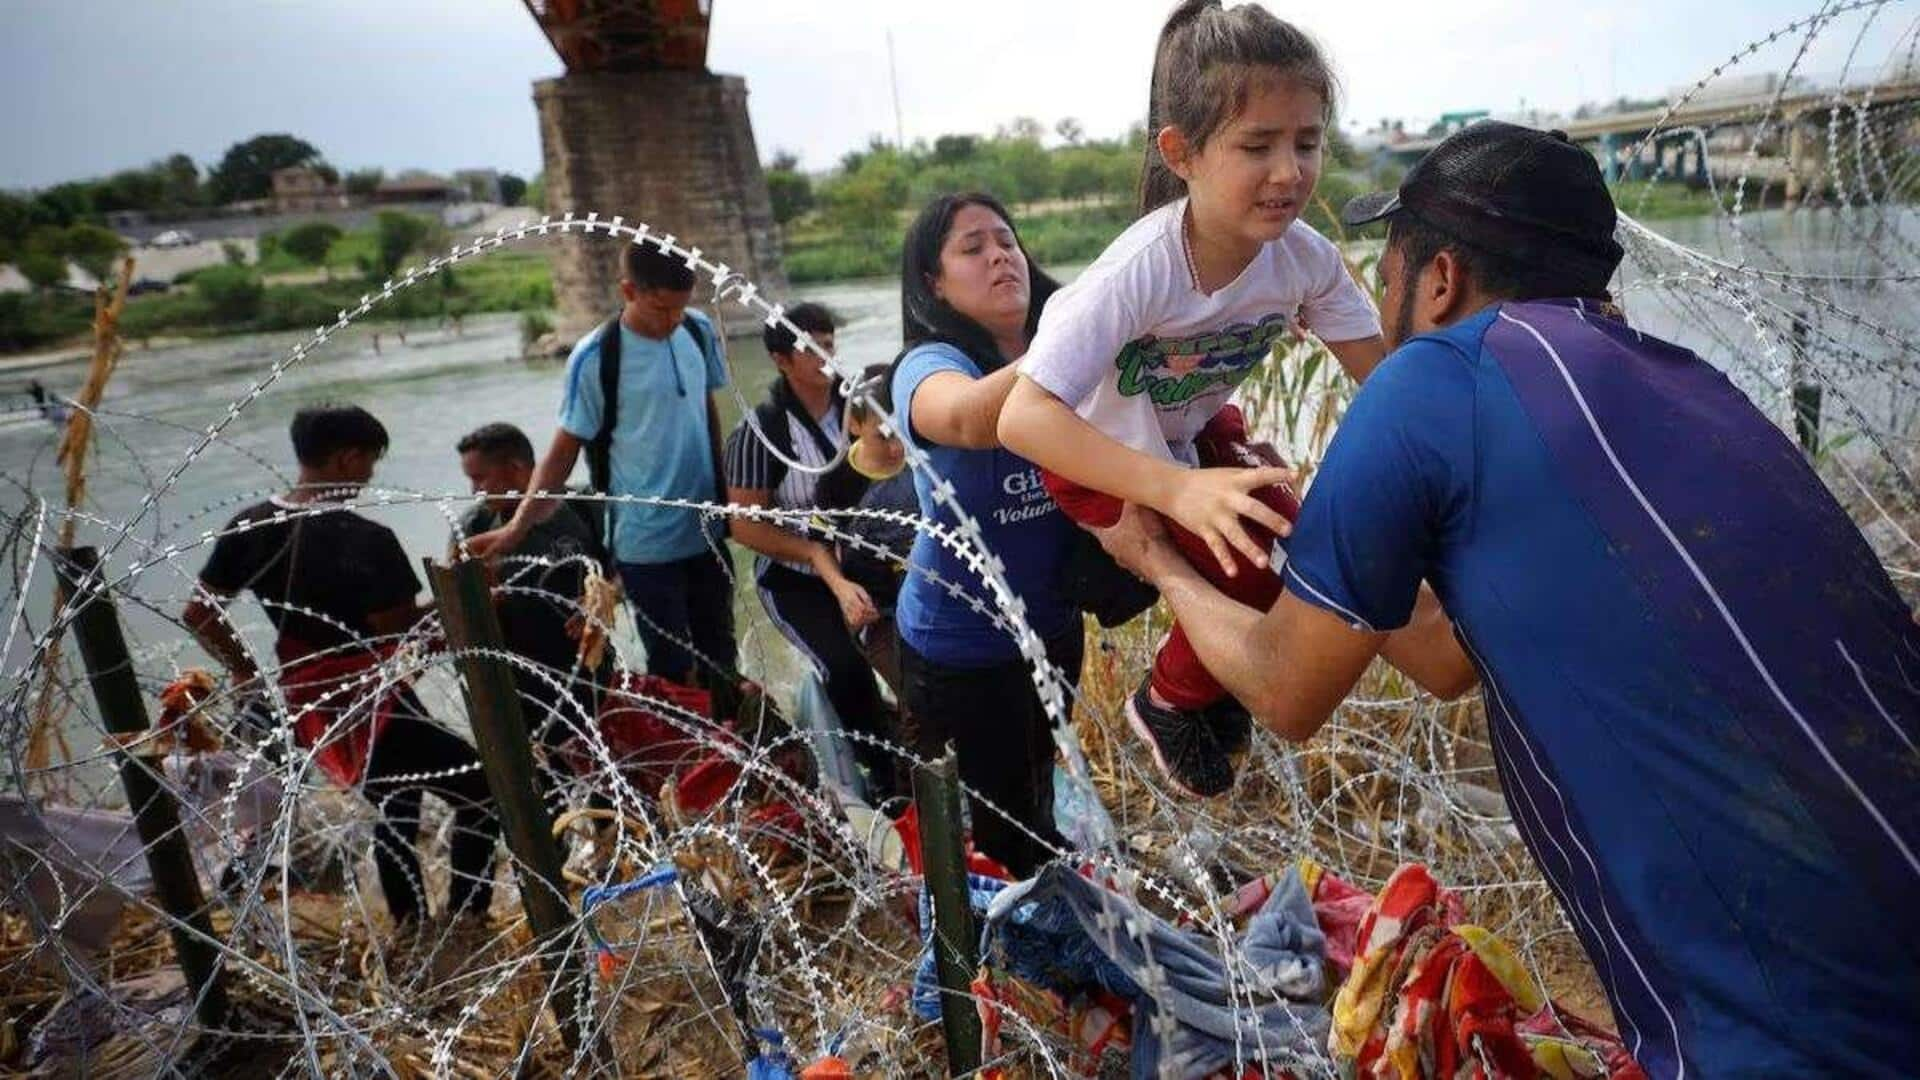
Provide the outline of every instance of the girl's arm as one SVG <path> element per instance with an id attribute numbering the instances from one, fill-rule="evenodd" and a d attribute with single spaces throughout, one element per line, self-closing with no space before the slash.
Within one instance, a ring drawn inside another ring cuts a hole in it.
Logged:
<path id="1" fill-rule="evenodd" d="M 1366 338 L 1337 342 L 1327 341 L 1323 342 L 1355 383 L 1362 383 L 1388 352 L 1383 336 L 1376 334 Z"/>
<path id="2" fill-rule="evenodd" d="M 1008 364 L 992 374 L 977 379 L 951 369 L 928 374 L 912 397 L 910 422 L 919 436 L 933 443 L 960 449 L 992 449 L 1001 445 L 996 429 L 999 417 L 1018 372 L 1014 364 Z"/>
<path id="3" fill-rule="evenodd" d="M 1038 384 L 1022 376 L 1001 410 L 998 430 L 1003 445 L 1040 466 L 1078 485 L 1162 512 L 1204 540 L 1228 575 L 1237 573 L 1234 548 L 1256 567 L 1268 566 L 1267 551 L 1250 537 L 1240 519 L 1248 517 L 1282 537 L 1291 531 L 1286 519 L 1249 494 L 1252 489 L 1292 480 L 1290 469 L 1188 469 L 1139 451 L 1107 436 Z"/>

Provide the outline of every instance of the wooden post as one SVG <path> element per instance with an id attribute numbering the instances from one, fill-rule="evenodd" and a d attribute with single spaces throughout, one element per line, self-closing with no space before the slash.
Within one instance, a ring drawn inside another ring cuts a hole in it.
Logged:
<path id="1" fill-rule="evenodd" d="M 159 776 L 159 760 L 144 761 L 136 754 L 121 748 L 114 753 L 161 907 L 174 922 L 169 928 L 179 965 L 196 995 L 195 1015 L 209 1029 L 222 1026 L 229 1010 L 219 962 L 219 949 L 181 822 L 178 804 Z M 57 548 L 54 566 L 62 597 L 78 597 L 79 605 L 71 626 L 102 721 L 112 735 L 127 741 L 150 731 L 145 705 L 113 601 L 104 590 L 97 549 L 89 547 Z"/>
<path id="2" fill-rule="evenodd" d="M 540 795 L 533 756 L 511 667 L 503 660 L 470 652 L 476 649 L 504 650 L 503 638 L 481 562 L 465 559 L 448 568 L 426 559 L 426 569 L 450 647 L 462 652 L 458 666 L 477 750 L 502 823 L 505 839 L 519 869 L 522 898 L 542 959 L 557 988 L 552 1001 L 555 1018 L 569 1051 L 580 1053 L 577 1010 L 587 991 L 579 950 L 565 947 L 565 938 L 574 921 L 562 872 L 563 861 L 553 836 L 551 820 Z M 604 1047 L 597 1038 L 591 1054 L 604 1060 Z"/>
<path id="3" fill-rule="evenodd" d="M 1787 209 L 1798 209 L 1803 199 L 1805 184 L 1800 172 L 1805 160 L 1804 130 L 1798 114 L 1788 115 L 1785 121 L 1788 127 L 1784 189 L 1784 201 Z"/>
<path id="4" fill-rule="evenodd" d="M 956 754 L 950 744 L 942 758 L 915 769 L 914 794 L 918 808 L 923 871 L 934 914 L 932 941 L 941 993 L 941 1017 L 951 1076 L 975 1072 L 980 1064 L 981 1027 L 971 999 L 971 983 L 978 966 L 978 939 L 972 916 L 964 857 Z"/>

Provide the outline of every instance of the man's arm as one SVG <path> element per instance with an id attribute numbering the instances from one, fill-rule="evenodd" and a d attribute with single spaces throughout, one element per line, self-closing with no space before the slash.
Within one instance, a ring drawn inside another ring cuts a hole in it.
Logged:
<path id="1" fill-rule="evenodd" d="M 834 595 L 849 626 L 856 629 L 878 619 L 878 610 L 863 587 L 846 577 L 831 548 L 814 540 L 798 535 L 779 525 L 736 516 L 730 519 L 730 534 L 733 539 L 759 553 L 775 559 L 810 566 Z M 729 487 L 729 501 L 738 506 L 771 506 L 771 490 Z"/>
<path id="2" fill-rule="evenodd" d="M 1170 543 L 1160 523 L 1139 507 L 1129 506 L 1116 526 L 1100 533 L 1101 541 L 1120 563 L 1155 584 L 1210 672 L 1267 727 L 1285 737 L 1301 741 L 1315 734 L 1355 685 L 1374 656 L 1383 653 L 1428 692 L 1454 698 L 1472 686 L 1471 667 L 1463 681 L 1448 653 L 1466 661 L 1449 628 L 1442 644 L 1435 626 L 1446 622 L 1429 589 L 1424 591 L 1413 622 L 1392 634 L 1358 630 L 1327 611 L 1285 592 L 1266 614 L 1232 600 L 1208 583 Z"/>
<path id="3" fill-rule="evenodd" d="M 724 494 L 728 490 L 724 467 L 723 444 L 716 392 L 709 392 L 707 403 L 707 417 L 710 440 L 710 460 L 714 463 L 717 487 L 716 495 Z"/>
<path id="4" fill-rule="evenodd" d="M 240 638 L 226 618 L 226 606 L 232 595 L 218 591 L 201 583 L 183 610 L 181 620 L 195 639 L 230 674 L 235 686 L 257 680 L 260 673 Z"/>
<path id="5" fill-rule="evenodd" d="M 1452 622 L 1431 588 L 1423 584 L 1408 625 L 1390 633 L 1381 649 L 1381 656 L 1425 690 L 1444 700 L 1453 700 L 1473 689 L 1478 684 L 1478 673 L 1454 631 Z"/>

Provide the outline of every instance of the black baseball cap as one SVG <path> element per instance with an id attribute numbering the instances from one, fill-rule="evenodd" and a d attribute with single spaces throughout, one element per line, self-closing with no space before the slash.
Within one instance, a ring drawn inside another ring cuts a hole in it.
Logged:
<path id="1" fill-rule="evenodd" d="M 1483 120 L 1449 136 L 1416 163 L 1397 189 L 1359 196 L 1347 202 L 1340 215 L 1344 226 L 1356 227 L 1405 214 L 1470 246 L 1536 266 L 1589 270 L 1610 277 L 1625 253 L 1615 238 L 1616 209 L 1595 159 L 1560 131 L 1543 131 L 1500 121 Z"/>

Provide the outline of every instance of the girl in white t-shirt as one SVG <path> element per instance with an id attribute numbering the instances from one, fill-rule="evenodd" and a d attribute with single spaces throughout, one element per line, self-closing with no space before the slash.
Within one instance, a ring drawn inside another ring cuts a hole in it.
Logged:
<path id="1" fill-rule="evenodd" d="M 1128 501 L 1150 507 L 1168 518 L 1174 538 L 1202 572 L 1235 599 L 1266 610 L 1281 592 L 1267 553 L 1298 507 L 1276 455 L 1257 456 L 1247 448 L 1239 410 L 1226 402 L 1269 355 L 1274 342 L 1310 325 L 1353 378 L 1360 381 L 1386 353 L 1376 313 L 1331 242 L 1297 219 L 1317 183 L 1335 95 L 1331 68 L 1309 36 L 1251 2 L 1226 10 L 1218 0 L 1188 0 L 1174 9 L 1161 33 L 1152 81 L 1141 216 L 1075 282 L 1051 298 L 997 425 L 1002 444 L 1036 463 L 1061 509 L 1085 527 L 1110 527 Z M 1205 669 L 1176 625 L 1128 708 L 1129 719 L 1172 782 L 1195 795 L 1221 795 L 1233 785 L 1231 753 L 1245 747 L 1251 719 Z"/>

